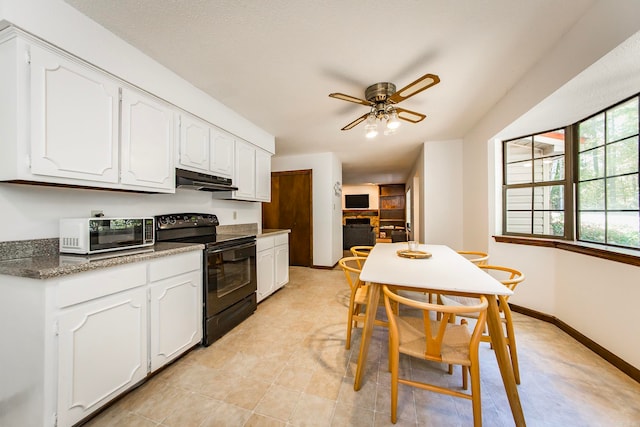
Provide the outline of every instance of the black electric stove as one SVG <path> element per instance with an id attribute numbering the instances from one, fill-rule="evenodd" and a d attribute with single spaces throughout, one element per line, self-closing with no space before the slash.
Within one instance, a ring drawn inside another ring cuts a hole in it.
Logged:
<path id="1" fill-rule="evenodd" d="M 216 215 L 199 213 L 182 213 L 156 216 L 156 242 L 167 242 L 201 243 L 205 245 L 203 257 L 203 345 L 209 345 L 251 315 L 257 307 L 256 298 L 257 283 L 256 274 L 256 235 L 217 233 L 218 219 Z"/>

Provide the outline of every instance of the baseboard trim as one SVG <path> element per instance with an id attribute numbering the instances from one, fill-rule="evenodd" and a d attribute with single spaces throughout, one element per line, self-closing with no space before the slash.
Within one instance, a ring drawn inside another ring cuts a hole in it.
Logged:
<path id="1" fill-rule="evenodd" d="M 335 266 L 322 266 L 314 265 L 310 268 L 316 269 L 320 269 L 331 270 L 335 268 L 338 264 L 337 263 L 333 265 Z"/>
<path id="2" fill-rule="evenodd" d="M 556 317 L 524 307 L 508 303 L 512 311 L 553 324 L 586 347 L 607 361 L 633 379 L 640 384 L 640 369 L 633 366 L 608 350 Z"/>

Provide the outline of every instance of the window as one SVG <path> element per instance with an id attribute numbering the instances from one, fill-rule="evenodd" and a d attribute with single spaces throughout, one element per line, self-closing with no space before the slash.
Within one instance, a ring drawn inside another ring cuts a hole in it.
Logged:
<path id="1" fill-rule="evenodd" d="M 639 173 L 638 138 L 639 123 L 638 106 L 638 96 L 579 123 L 578 122 L 577 215 L 577 240 L 625 247 L 640 248 Z"/>
<path id="2" fill-rule="evenodd" d="M 565 204 L 565 197 L 567 182 L 565 171 L 565 134 L 563 129 L 556 130 L 505 142 L 503 151 L 505 160 L 504 189 L 505 212 L 503 226 L 507 233 L 542 236 L 566 237 Z"/>
<path id="3" fill-rule="evenodd" d="M 565 128 L 514 139 L 503 142 L 503 234 L 563 239 L 594 243 L 640 250 L 640 210 L 639 171 L 640 167 L 639 144 L 640 97 L 635 96 L 595 115 Z"/>

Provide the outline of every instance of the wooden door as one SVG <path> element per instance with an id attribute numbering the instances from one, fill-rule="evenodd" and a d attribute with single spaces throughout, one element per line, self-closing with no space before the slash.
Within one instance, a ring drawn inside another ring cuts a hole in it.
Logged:
<path id="1" fill-rule="evenodd" d="M 289 265 L 312 267 L 312 245 L 313 241 L 312 216 L 312 170 L 296 170 L 298 171 L 271 172 L 271 203 L 262 203 L 262 215 L 263 229 L 291 229 L 289 243 Z"/>

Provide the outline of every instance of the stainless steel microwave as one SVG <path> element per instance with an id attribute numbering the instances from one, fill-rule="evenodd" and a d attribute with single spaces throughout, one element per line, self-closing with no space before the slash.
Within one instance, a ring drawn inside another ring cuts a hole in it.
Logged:
<path id="1" fill-rule="evenodd" d="M 84 254 L 92 254 L 118 250 L 144 247 L 153 245 L 155 241 L 154 218 L 150 217 L 115 218 L 69 218 L 60 220 L 60 232 L 59 247 L 61 253 Z"/>

